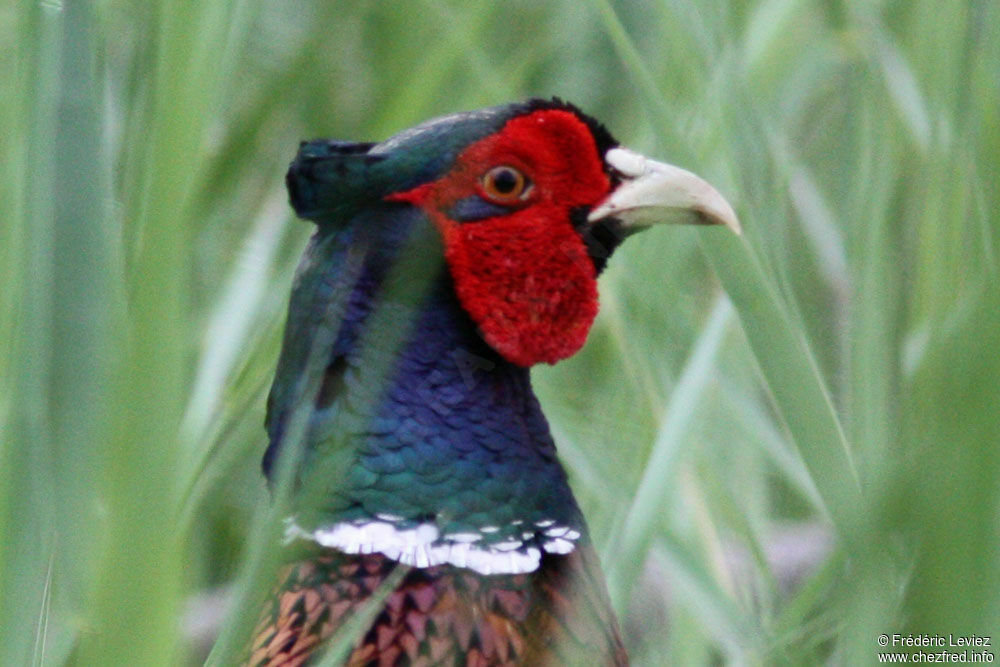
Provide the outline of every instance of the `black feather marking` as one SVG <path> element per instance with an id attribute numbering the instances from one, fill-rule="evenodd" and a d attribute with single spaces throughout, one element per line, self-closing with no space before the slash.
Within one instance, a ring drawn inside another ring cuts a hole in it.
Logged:
<path id="1" fill-rule="evenodd" d="M 605 218 L 591 224 L 587 218 L 591 209 L 587 207 L 577 207 L 570 212 L 571 222 L 585 244 L 590 257 L 598 274 L 602 272 L 612 254 L 627 236 L 627 232 L 621 221 L 615 218 Z"/>

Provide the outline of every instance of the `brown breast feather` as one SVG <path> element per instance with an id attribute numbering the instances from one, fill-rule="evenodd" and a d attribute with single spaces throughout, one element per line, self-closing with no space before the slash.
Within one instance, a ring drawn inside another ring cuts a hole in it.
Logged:
<path id="1" fill-rule="evenodd" d="M 409 570 L 387 598 L 370 626 L 355 643 L 346 665 L 365 665 L 627 665 L 627 659 L 593 548 L 582 544 L 569 555 L 543 555 L 539 569 L 528 574 L 486 575 L 449 565 Z M 248 664 L 257 667 L 296 667 L 324 654 L 325 642 L 352 613 L 362 610 L 364 603 L 399 564 L 381 554 L 349 555 L 328 548 L 320 554 L 284 567 L 279 583 L 255 630 Z"/>

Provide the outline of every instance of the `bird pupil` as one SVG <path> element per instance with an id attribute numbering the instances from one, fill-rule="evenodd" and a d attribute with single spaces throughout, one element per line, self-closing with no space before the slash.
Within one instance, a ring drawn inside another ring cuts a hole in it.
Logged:
<path id="1" fill-rule="evenodd" d="M 514 191 L 518 183 L 517 175 L 511 169 L 500 169 L 495 172 L 493 186 L 500 194 L 509 194 Z"/>

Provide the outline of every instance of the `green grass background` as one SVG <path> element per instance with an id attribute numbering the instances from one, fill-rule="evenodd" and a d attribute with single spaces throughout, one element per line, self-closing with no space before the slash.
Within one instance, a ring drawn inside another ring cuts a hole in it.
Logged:
<path id="1" fill-rule="evenodd" d="M 560 95 L 603 120 L 624 144 L 701 173 L 729 197 L 744 222 L 743 239 L 715 229 L 657 228 L 625 244 L 601 280 L 602 312 L 583 352 L 558 366 L 535 370 L 535 382 L 597 541 L 635 663 L 873 664 L 880 633 L 1000 634 L 1000 288 L 1000 4 L 993 0 L 827 0 L 473 2 L 3 1 L 0 20 L 0 665 L 185 665 L 205 658 L 197 632 L 216 633 L 215 613 L 188 613 L 193 600 L 247 600 L 266 577 L 274 510 L 259 474 L 264 398 L 276 360 L 290 277 L 311 226 L 290 216 L 281 179 L 300 139 L 320 136 L 375 141 L 434 115 L 532 96 Z M 257 608 L 246 602 L 222 621 L 223 640 L 211 659 L 224 665 Z M 792 579 L 774 554 L 778 536 L 792 534 L 792 544 L 816 553 Z"/>

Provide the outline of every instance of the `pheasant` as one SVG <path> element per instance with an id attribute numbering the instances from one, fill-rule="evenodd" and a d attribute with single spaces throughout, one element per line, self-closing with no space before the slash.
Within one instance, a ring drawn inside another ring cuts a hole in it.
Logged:
<path id="1" fill-rule="evenodd" d="M 740 232 L 732 207 L 712 186 L 688 171 L 652 160 L 619 145 L 605 127 L 570 104 L 555 100 L 533 100 L 440 117 L 375 144 L 322 140 L 303 142 L 286 176 L 291 203 L 298 215 L 317 224 L 294 279 L 280 360 L 268 401 L 264 472 L 273 483 L 285 469 L 292 485 L 293 513 L 286 526 L 289 556 L 252 638 L 247 665 L 291 666 L 319 660 L 331 643 L 346 647 L 343 662 L 350 665 L 625 665 L 628 660 L 592 542 L 529 378 L 532 365 L 557 362 L 581 349 L 598 310 L 597 277 L 618 245 L 632 234 L 660 221 L 723 225 Z"/>

